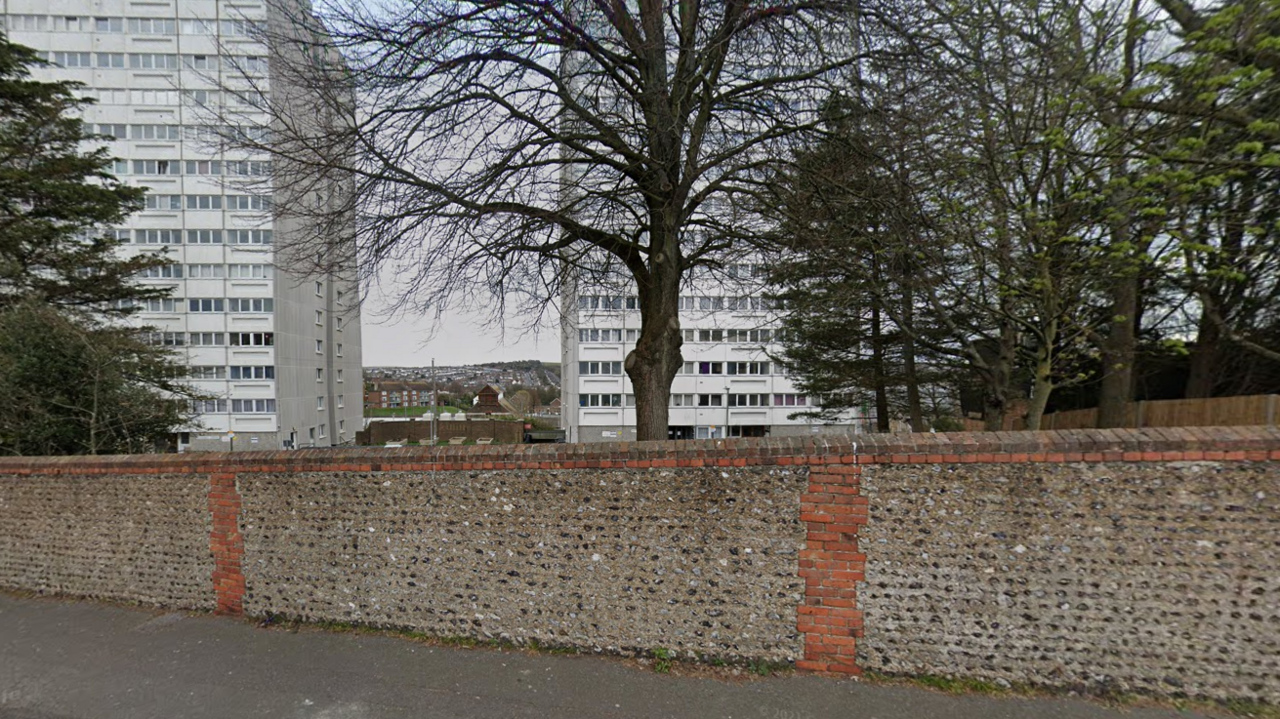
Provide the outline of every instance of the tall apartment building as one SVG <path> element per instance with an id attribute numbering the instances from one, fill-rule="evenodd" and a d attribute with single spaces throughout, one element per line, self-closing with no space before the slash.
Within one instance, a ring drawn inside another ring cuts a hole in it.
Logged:
<path id="1" fill-rule="evenodd" d="M 689 294 L 679 297 L 683 366 L 671 385 L 668 439 L 693 439 L 857 433 L 865 428 L 860 412 L 851 412 L 832 423 L 792 416 L 815 406 L 815 399 L 802 394 L 769 355 L 779 350 L 776 313 L 761 292 L 758 267 L 748 264 L 729 267 L 730 279 L 692 280 Z M 636 296 L 624 292 L 570 283 L 562 295 L 562 423 L 569 443 L 636 439 L 635 395 L 622 363 L 634 347 L 641 327 Z"/>
<path id="2" fill-rule="evenodd" d="M 270 91 L 266 53 L 252 30 L 275 12 L 260 0 L 0 0 L 4 24 L 12 40 L 43 52 L 54 66 L 37 71 L 42 78 L 77 80 L 97 103 L 84 111 L 88 126 L 111 138 L 117 173 L 127 182 L 150 188 L 145 209 L 115 231 L 131 253 L 164 252 L 172 264 L 154 270 L 139 281 L 175 286 L 172 299 L 149 301 L 135 319 L 155 329 L 152 341 L 172 347 L 190 366 L 192 383 L 212 399 L 198 403 L 198 424 L 178 438 L 179 449 L 216 451 L 340 445 L 352 441 L 362 422 L 361 332 L 356 284 L 342 273 L 300 277 L 277 265 L 275 247 L 290 229 L 272 224 L 270 191 L 248 191 L 240 181 L 266 180 L 270 168 L 263 159 L 215 148 L 208 108 L 238 101 L 234 94 L 219 92 L 226 77 L 258 76 L 256 84 Z M 268 123 L 267 114 L 245 106 L 236 108 L 243 133 L 264 133 Z"/>

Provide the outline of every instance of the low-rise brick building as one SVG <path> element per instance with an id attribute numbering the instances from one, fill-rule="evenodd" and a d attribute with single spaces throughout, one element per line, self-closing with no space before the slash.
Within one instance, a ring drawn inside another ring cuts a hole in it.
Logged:
<path id="1" fill-rule="evenodd" d="M 368 408 L 389 408 L 422 407 L 430 406 L 432 399 L 432 388 L 428 382 L 383 381 L 370 383 L 366 388 L 364 406 Z"/>

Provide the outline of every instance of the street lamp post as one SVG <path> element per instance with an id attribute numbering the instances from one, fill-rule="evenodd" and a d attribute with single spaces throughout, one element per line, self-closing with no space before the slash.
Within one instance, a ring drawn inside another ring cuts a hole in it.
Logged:
<path id="1" fill-rule="evenodd" d="M 730 416 L 730 388 L 727 384 L 725 387 L 725 399 L 726 419 L 722 433 L 722 438 L 728 438 L 728 432 Z"/>

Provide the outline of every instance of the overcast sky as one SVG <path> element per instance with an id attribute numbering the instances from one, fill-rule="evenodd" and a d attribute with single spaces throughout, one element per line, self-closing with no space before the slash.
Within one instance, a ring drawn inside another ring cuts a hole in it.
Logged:
<path id="1" fill-rule="evenodd" d="M 392 323 L 380 316 L 376 308 L 367 308 L 362 315 L 363 366 L 429 366 L 433 356 L 438 365 L 456 365 L 532 359 L 554 362 L 560 362 L 560 348 L 558 327 L 543 327 L 536 336 L 521 336 L 511 321 L 503 338 L 500 330 L 483 326 L 482 318 L 457 311 L 445 317 L 436 333 L 431 335 L 432 322 L 423 318 L 411 318 Z"/>

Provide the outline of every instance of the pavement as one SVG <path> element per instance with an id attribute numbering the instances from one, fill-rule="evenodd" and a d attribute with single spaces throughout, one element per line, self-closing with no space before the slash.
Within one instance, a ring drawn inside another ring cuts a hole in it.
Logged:
<path id="1" fill-rule="evenodd" d="M 177 612 L 160 612 L 88 602 L 16 597 L 0 593 L 0 719 L 163 719 L 247 717 L 346 719 L 397 717 L 511 719 L 525 717 L 585 718 L 880 719 L 1014 719 L 1185 719 L 1199 715 L 1162 708 L 1117 708 L 1070 698 L 1002 698 L 980 695 L 953 696 L 915 687 L 790 674 L 751 679 L 660 674 L 636 663 L 606 657 L 557 655 L 513 650 L 450 648 L 383 635 L 260 628 L 245 620 Z"/>

